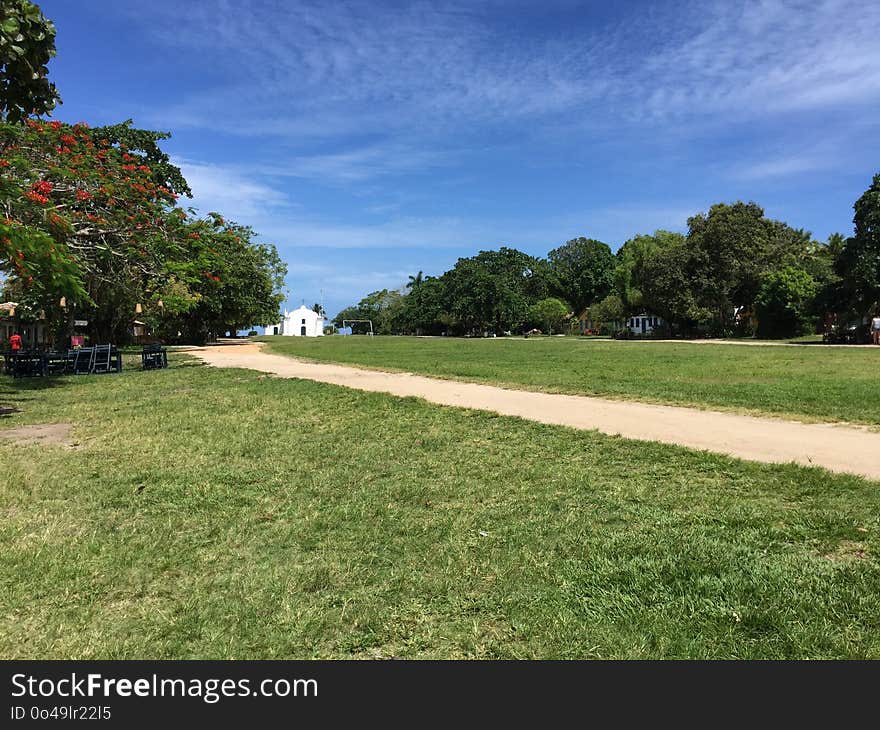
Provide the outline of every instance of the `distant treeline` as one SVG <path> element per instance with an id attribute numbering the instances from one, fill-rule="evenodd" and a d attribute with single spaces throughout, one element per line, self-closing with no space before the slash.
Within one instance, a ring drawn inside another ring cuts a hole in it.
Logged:
<path id="1" fill-rule="evenodd" d="M 767 218 L 757 203 L 718 204 L 687 220 L 687 235 L 662 230 L 631 238 L 614 254 L 606 243 L 590 238 L 574 238 L 541 259 L 507 247 L 459 259 L 453 268 L 437 278 L 417 273 L 402 289 L 375 291 L 338 314 L 333 323 L 341 327 L 343 319 L 370 319 L 377 334 L 466 334 L 521 332 L 534 327 L 547 331 L 567 330 L 570 320 L 586 311 L 593 326 L 609 333 L 617 331 L 628 316 L 645 312 L 664 318 L 664 335 L 694 334 L 789 337 L 812 331 L 829 322 L 858 323 L 877 310 L 880 299 L 880 173 L 855 204 L 854 231 L 850 238 L 834 233 L 824 242 L 814 240 L 810 232 Z"/>

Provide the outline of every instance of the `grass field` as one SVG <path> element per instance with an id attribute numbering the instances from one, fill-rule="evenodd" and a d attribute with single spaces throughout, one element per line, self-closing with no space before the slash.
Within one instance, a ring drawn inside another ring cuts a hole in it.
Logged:
<path id="1" fill-rule="evenodd" d="M 19 445 L 0 440 L 0 658 L 32 658 L 613 657 L 642 658 L 880 657 L 880 484 L 799 467 L 756 465 L 716 456 L 302 381 L 267 378 L 251 371 L 212 370 L 177 355 L 168 371 L 23 383 L 0 380 L 0 402 L 14 412 L 0 420 L 3 429 L 53 422 L 72 422 L 71 446 Z"/>
<path id="2" fill-rule="evenodd" d="M 880 349 L 811 346 L 781 347 L 591 340 L 575 338 L 519 338 L 487 339 L 337 336 L 320 338 L 264 337 L 273 352 L 320 360 L 421 373 L 441 377 L 494 383 L 533 390 L 602 396 L 785 416 L 806 420 L 858 422 L 873 425 L 880 425 Z"/>

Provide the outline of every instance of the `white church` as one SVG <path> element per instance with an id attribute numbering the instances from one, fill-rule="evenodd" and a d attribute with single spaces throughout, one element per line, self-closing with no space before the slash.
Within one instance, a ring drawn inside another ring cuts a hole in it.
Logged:
<path id="1" fill-rule="evenodd" d="M 266 326 L 265 331 L 267 335 L 301 336 L 315 337 L 324 335 L 324 317 L 302 305 L 298 309 L 288 312 L 285 308 L 283 321 L 277 325 Z"/>

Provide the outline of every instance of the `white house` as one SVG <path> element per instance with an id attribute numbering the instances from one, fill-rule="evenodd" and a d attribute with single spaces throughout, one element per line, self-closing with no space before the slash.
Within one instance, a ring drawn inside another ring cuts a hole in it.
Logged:
<path id="1" fill-rule="evenodd" d="M 289 312 L 285 309 L 283 321 L 277 325 L 270 325 L 265 328 L 267 335 L 302 336 L 323 336 L 324 320 L 322 316 L 302 305 L 296 310 Z"/>
<path id="2" fill-rule="evenodd" d="M 627 318 L 625 325 L 633 335 L 644 335 L 651 334 L 655 328 L 662 326 L 663 320 L 659 317 L 655 315 L 643 313 L 638 315 Z"/>

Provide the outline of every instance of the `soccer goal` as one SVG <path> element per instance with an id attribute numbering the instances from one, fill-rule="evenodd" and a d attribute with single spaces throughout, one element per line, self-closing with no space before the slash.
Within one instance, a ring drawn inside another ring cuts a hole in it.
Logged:
<path id="1" fill-rule="evenodd" d="M 343 319 L 343 325 L 342 329 L 344 330 L 349 327 L 349 323 L 353 324 L 360 323 L 369 324 L 369 331 L 365 333 L 370 336 L 374 335 L 373 325 L 371 320 L 367 319 Z M 354 327 L 351 327 L 351 334 L 354 334 Z"/>

